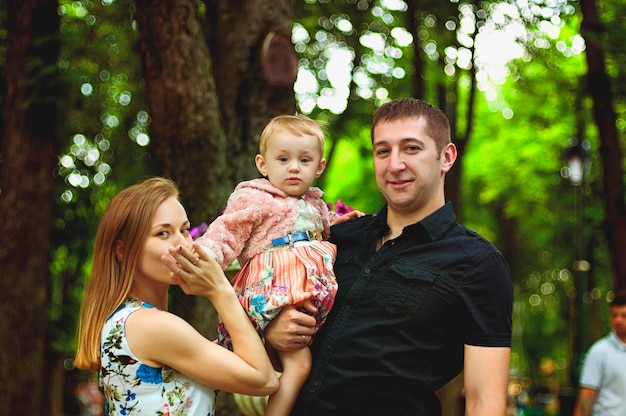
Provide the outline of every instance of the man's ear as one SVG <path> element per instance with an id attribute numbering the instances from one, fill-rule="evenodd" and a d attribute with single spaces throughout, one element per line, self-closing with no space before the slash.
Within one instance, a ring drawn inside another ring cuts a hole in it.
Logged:
<path id="1" fill-rule="evenodd" d="M 457 157 L 457 150 L 455 144 L 449 143 L 442 149 L 440 157 L 441 162 L 442 172 L 447 172 L 451 169 L 455 162 Z"/>
<path id="2" fill-rule="evenodd" d="M 123 259 L 124 248 L 124 244 L 123 241 L 119 240 L 116 240 L 114 247 L 114 250 L 116 258 L 120 261 L 124 260 Z"/>
<path id="3" fill-rule="evenodd" d="M 257 169 L 262 176 L 267 177 L 267 170 L 265 161 L 264 157 L 260 154 L 255 155 L 255 162 Z"/>

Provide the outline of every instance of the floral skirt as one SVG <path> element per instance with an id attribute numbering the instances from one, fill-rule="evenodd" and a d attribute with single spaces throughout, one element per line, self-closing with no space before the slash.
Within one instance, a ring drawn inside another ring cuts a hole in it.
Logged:
<path id="1" fill-rule="evenodd" d="M 256 255 L 249 260 L 231 282 L 242 304 L 261 337 L 268 323 L 287 305 L 296 305 L 309 298 L 317 308 L 316 319 L 318 327 L 322 325 L 333 305 L 337 289 L 337 283 L 332 266 L 336 257 L 336 246 L 326 241 L 313 241 L 264 251 Z M 221 344 L 230 348 L 230 338 L 222 322 L 218 319 L 219 338 Z"/>

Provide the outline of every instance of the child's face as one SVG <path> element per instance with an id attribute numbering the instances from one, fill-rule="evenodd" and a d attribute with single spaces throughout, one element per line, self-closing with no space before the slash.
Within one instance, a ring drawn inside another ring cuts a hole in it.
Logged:
<path id="1" fill-rule="evenodd" d="M 257 167 L 260 173 L 268 178 L 273 185 L 291 196 L 300 196 L 311 186 L 313 182 L 323 171 L 326 165 L 326 160 L 322 158 L 320 143 L 317 138 L 311 135 L 298 136 L 286 130 L 278 130 L 267 142 L 265 154 L 258 154 L 255 159 Z"/>

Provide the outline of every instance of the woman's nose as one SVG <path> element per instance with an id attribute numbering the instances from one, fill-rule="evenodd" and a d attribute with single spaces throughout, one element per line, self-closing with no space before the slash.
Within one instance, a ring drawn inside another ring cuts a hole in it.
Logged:
<path id="1" fill-rule="evenodd" d="M 183 233 L 179 231 L 176 235 L 176 245 L 182 245 L 188 248 L 191 248 L 192 244 L 192 239 L 190 234 L 188 233 Z"/>

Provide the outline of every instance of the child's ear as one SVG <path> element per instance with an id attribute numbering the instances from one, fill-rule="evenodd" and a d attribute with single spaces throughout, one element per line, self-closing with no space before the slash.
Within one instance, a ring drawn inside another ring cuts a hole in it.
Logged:
<path id="1" fill-rule="evenodd" d="M 255 158 L 255 162 L 257 169 L 261 174 L 262 176 L 266 177 L 267 175 L 267 170 L 265 161 L 264 157 L 260 154 L 257 154 Z"/>
<path id="2" fill-rule="evenodd" d="M 327 163 L 326 159 L 321 159 L 316 172 L 315 177 L 318 178 L 322 173 L 325 169 Z"/>
<path id="3" fill-rule="evenodd" d="M 120 261 L 122 261 L 123 260 L 124 244 L 121 240 L 117 240 L 115 243 L 114 250 L 116 258 Z"/>

